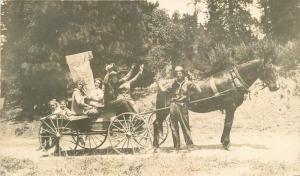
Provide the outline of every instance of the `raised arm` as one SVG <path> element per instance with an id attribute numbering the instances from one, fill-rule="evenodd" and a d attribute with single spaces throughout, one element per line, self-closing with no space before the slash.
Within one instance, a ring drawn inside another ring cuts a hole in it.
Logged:
<path id="1" fill-rule="evenodd" d="M 128 80 L 129 84 L 131 84 L 137 81 L 141 76 L 143 72 L 144 67 L 143 63 L 141 66 L 140 64 L 139 72 L 130 80 Z"/>
<path id="2" fill-rule="evenodd" d="M 132 84 L 133 83 L 137 81 L 141 76 L 143 72 L 143 68 L 144 66 L 143 63 L 140 67 L 140 69 L 138 73 L 131 79 L 127 81 L 119 82 L 122 83 L 119 88 L 121 88 L 119 89 L 125 88 L 129 90 Z"/>
<path id="3" fill-rule="evenodd" d="M 136 65 L 137 64 L 132 64 L 130 70 L 125 76 L 120 79 L 120 82 L 124 82 L 129 80 L 133 73 L 134 69 Z"/>
<path id="4" fill-rule="evenodd" d="M 160 92 L 166 93 L 170 93 L 170 92 L 174 91 L 173 84 L 174 84 L 174 80 L 170 81 L 172 82 L 167 83 L 167 85 L 163 86 L 158 82 L 160 81 L 155 80 L 155 81 Z"/>

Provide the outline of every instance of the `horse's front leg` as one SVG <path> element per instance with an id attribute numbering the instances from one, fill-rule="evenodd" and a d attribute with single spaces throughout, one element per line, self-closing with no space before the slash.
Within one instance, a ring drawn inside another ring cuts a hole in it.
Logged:
<path id="1" fill-rule="evenodd" d="M 227 105 L 225 109 L 226 114 L 225 117 L 224 127 L 221 139 L 221 142 L 223 146 L 226 150 L 229 148 L 230 144 L 230 132 L 232 127 L 234 116 L 234 112 L 235 114 L 236 107 L 234 103 L 231 103 Z"/>

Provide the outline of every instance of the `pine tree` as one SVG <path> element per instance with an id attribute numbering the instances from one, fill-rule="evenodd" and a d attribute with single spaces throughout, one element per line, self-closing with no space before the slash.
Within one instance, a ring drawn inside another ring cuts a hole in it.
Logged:
<path id="1" fill-rule="evenodd" d="M 244 0 L 240 1 L 236 0 L 211 0 L 207 2 L 208 8 L 209 20 L 206 26 L 208 30 L 213 37 L 216 43 L 220 42 L 228 44 L 238 44 L 242 42 L 250 42 L 253 38 L 251 27 L 256 24 L 256 19 L 252 18 L 250 13 L 247 9 L 247 6 L 254 2 L 251 0 Z"/>

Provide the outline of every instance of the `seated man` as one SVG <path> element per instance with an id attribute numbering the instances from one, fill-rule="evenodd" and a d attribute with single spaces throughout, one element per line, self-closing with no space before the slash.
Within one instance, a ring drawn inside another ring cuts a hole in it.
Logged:
<path id="1" fill-rule="evenodd" d="M 136 76 L 130 80 L 129 79 L 130 76 L 125 76 L 124 78 L 120 79 L 119 80 L 118 75 L 117 73 L 113 71 L 107 74 L 107 80 L 104 84 L 104 103 L 106 107 L 110 107 L 115 109 L 116 113 L 119 114 L 125 112 L 136 112 L 136 111 L 131 103 L 125 98 L 121 98 L 120 93 L 121 95 L 123 89 L 127 91 L 123 91 L 124 92 L 128 93 L 130 89 L 130 85 L 134 82 L 139 78 L 143 71 L 143 64 L 142 66 L 141 64 L 139 73 Z M 130 72 L 132 72 L 132 68 Z M 129 96 L 125 96 L 123 97 L 127 97 Z"/>
<path id="2" fill-rule="evenodd" d="M 72 96 L 72 100 L 71 111 L 76 115 L 93 115 L 98 113 L 98 110 L 94 107 L 90 105 L 85 103 L 85 98 L 86 100 L 87 96 L 85 92 L 84 86 L 85 86 L 84 82 L 82 80 L 78 80 L 76 83 Z"/>
<path id="3" fill-rule="evenodd" d="M 132 106 L 129 102 L 124 99 L 118 99 L 119 92 L 118 87 L 123 83 L 119 80 L 116 72 L 111 72 L 108 77 L 108 81 L 107 84 L 104 85 L 104 101 L 105 107 L 113 108 L 116 112 L 118 114 L 120 114 L 124 112 L 135 112 L 134 108 Z"/>

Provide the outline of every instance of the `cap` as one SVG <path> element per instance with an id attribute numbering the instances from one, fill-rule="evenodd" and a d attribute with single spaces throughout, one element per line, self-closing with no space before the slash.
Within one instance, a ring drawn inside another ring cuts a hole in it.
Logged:
<path id="1" fill-rule="evenodd" d="M 113 63 L 109 63 L 111 64 L 106 65 L 105 70 L 107 71 L 112 70 L 115 66 L 115 64 Z"/>
<path id="2" fill-rule="evenodd" d="M 184 70 L 182 66 L 176 66 L 174 70 L 176 72 L 183 72 Z"/>

